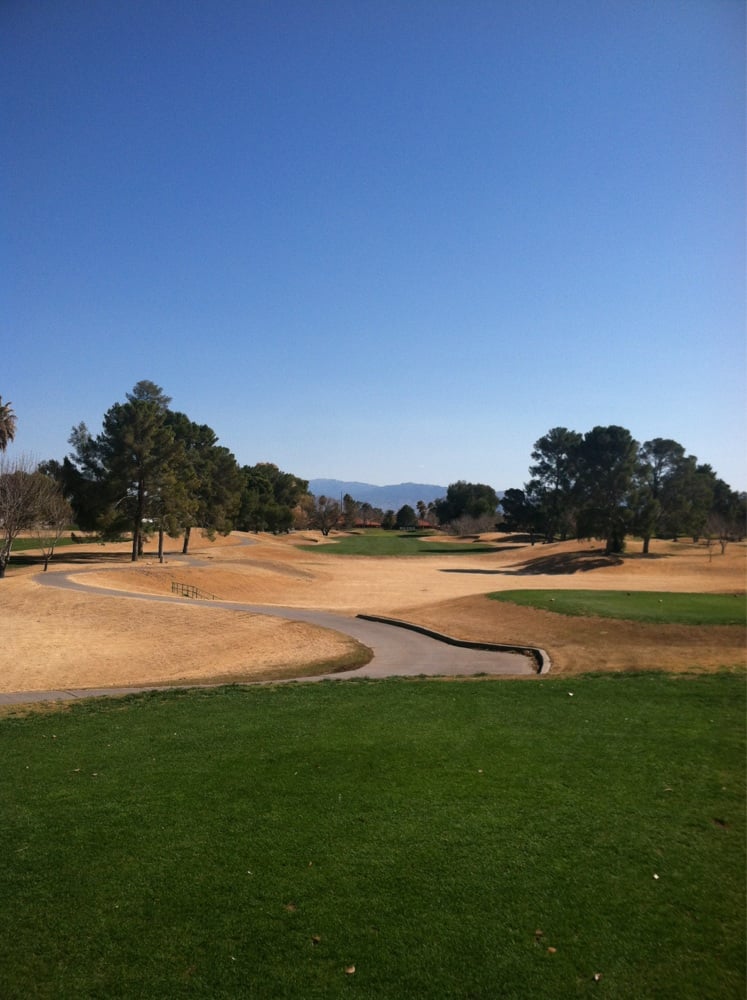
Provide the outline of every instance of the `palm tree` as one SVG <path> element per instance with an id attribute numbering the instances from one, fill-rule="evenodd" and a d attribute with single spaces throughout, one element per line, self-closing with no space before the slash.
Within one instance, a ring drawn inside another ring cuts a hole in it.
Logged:
<path id="1" fill-rule="evenodd" d="M 15 438 L 16 424 L 16 417 L 12 409 L 12 403 L 3 403 L 1 396 L 0 399 L 0 452 L 5 452 L 9 444 Z"/>

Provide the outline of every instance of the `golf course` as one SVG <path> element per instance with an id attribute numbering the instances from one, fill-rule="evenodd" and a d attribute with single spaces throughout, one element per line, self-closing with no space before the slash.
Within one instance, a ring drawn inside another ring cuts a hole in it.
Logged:
<path id="1" fill-rule="evenodd" d="M 732 542 L 723 554 L 701 543 L 654 541 L 647 556 L 632 539 L 624 556 L 607 556 L 597 542 L 531 544 L 524 536 L 496 534 L 477 538 L 300 532 L 284 536 L 231 534 L 214 542 L 195 538 L 189 557 L 175 540 L 162 563 L 153 554 L 131 564 L 127 544 L 80 540 L 60 548 L 44 574 L 32 548 L 14 556 L 1 590 L 5 627 L 0 680 L 3 759 L 0 898 L 0 995 L 4 997 L 511 998 L 615 997 L 740 998 L 745 992 L 745 545 Z M 485 659 L 466 676 L 431 665 L 427 651 L 413 674 L 355 635 L 359 614 L 416 627 L 377 626 L 439 648 L 437 665 L 478 650 Z M 516 649 L 515 658 L 492 670 L 493 646 Z M 543 650 L 545 670 L 521 649 Z M 90 697 L 103 688 L 120 696 Z"/>

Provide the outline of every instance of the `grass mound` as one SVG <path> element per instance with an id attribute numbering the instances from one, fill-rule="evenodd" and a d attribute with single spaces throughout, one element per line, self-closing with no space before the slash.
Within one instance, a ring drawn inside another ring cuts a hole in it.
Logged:
<path id="1" fill-rule="evenodd" d="M 553 589 L 549 590 L 510 590 L 490 593 L 491 599 L 573 616 L 594 616 L 660 624 L 670 623 L 692 625 L 745 625 L 747 610 L 744 594 L 711 594 L 634 591 L 568 590 Z"/>
<path id="2" fill-rule="evenodd" d="M 390 556 L 436 555 L 460 555 L 499 551 L 498 547 L 488 543 L 478 542 L 423 541 L 433 537 L 433 532 L 400 532 L 380 530 L 370 530 L 343 536 L 322 546 L 314 545 L 301 545 L 297 547 L 305 551 L 312 551 L 316 554 L 326 552 L 337 555 Z"/>
<path id="3" fill-rule="evenodd" d="M 390 681 L 159 693 L 131 699 L 76 704 L 68 711 L 0 719 L 4 756 L 0 838 L 0 994 L 5 998 L 181 997 L 364 998 L 552 998 L 578 996 L 692 998 L 744 995 L 744 682 L 734 674 L 681 678 L 629 675 L 579 678 L 528 683 Z"/>

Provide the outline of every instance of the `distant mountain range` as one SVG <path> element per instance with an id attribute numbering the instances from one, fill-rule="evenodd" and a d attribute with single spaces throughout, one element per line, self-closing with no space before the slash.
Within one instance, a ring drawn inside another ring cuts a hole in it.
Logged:
<path id="1" fill-rule="evenodd" d="M 365 483 L 332 479 L 313 479 L 309 481 L 309 491 L 316 496 L 325 496 L 339 501 L 345 494 L 349 494 L 355 500 L 361 503 L 368 503 L 385 511 L 390 509 L 396 511 L 406 504 L 415 509 L 418 501 L 422 501 L 427 504 L 446 495 L 448 487 L 430 484 L 404 483 L 394 485 L 380 486 Z"/>

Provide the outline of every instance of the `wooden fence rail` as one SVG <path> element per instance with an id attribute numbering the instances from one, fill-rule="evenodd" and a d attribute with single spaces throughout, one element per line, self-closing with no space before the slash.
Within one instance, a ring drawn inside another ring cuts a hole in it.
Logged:
<path id="1" fill-rule="evenodd" d="M 174 581 L 172 581 L 171 588 L 172 593 L 176 593 L 182 596 L 195 599 L 208 600 L 217 600 L 216 595 L 201 590 L 194 586 Z"/>

